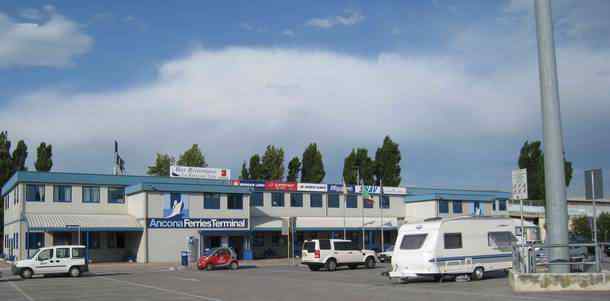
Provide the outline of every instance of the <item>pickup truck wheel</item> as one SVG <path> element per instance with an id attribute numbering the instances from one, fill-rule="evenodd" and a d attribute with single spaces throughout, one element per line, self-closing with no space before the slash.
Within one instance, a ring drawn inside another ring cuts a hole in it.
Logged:
<path id="1" fill-rule="evenodd" d="M 21 271 L 20 276 L 23 279 L 30 279 L 32 277 L 33 273 L 32 269 L 26 268 Z"/>
<path id="2" fill-rule="evenodd" d="M 370 269 L 375 268 L 376 264 L 376 262 L 374 258 L 372 257 L 368 257 L 365 262 L 366 267 Z"/>
<path id="3" fill-rule="evenodd" d="M 81 274 L 81 272 L 79 268 L 77 267 L 71 267 L 69 271 L 69 275 L 72 277 L 79 277 Z"/>
<path id="4" fill-rule="evenodd" d="M 336 270 L 337 264 L 335 260 L 333 259 L 329 259 L 326 264 L 326 267 L 328 271 L 333 272 Z"/>

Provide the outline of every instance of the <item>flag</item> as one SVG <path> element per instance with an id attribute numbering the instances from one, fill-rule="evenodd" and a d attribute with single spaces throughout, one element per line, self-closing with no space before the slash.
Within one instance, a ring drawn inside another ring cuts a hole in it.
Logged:
<path id="1" fill-rule="evenodd" d="M 115 163 L 114 170 L 115 175 L 124 175 L 125 171 L 125 163 L 123 159 L 120 156 L 118 152 L 118 143 L 115 139 L 114 144 Z"/>
<path id="2" fill-rule="evenodd" d="M 347 186 L 345 180 L 343 180 L 342 191 L 343 189 L 343 194 L 345 194 L 345 196 L 348 192 Z"/>
<path id="3" fill-rule="evenodd" d="M 367 205 L 371 206 L 374 204 L 374 200 L 369 193 L 365 186 L 366 185 L 362 185 L 361 188 L 362 192 L 362 196 L 364 203 L 365 201 Z"/>

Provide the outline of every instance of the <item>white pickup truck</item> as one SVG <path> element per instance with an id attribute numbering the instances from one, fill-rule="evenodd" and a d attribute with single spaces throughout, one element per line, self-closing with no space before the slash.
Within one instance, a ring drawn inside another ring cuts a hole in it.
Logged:
<path id="1" fill-rule="evenodd" d="M 329 271 L 335 271 L 338 266 L 347 266 L 352 270 L 362 265 L 368 268 L 374 268 L 378 260 L 373 250 L 364 250 L 354 246 L 351 240 L 331 239 L 316 239 L 314 240 L 308 240 L 303 243 L 302 254 L 302 264 L 307 265 L 311 271 L 317 271 L 324 267 Z"/>

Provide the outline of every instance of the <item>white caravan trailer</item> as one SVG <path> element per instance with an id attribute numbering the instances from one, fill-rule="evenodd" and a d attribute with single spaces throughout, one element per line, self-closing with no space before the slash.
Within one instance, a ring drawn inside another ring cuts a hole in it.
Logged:
<path id="1" fill-rule="evenodd" d="M 515 239 L 515 234 L 520 235 L 520 220 L 502 217 L 462 216 L 462 217 L 428 219 L 418 223 L 411 223 L 401 226 L 398 233 L 391 262 L 391 271 L 387 274 L 391 278 L 398 278 L 403 281 L 420 276 L 432 276 L 436 279 L 440 279 L 444 275 L 471 275 L 471 279 L 478 280 L 483 278 L 485 272 L 497 270 L 505 270 L 512 267 L 512 243 Z M 535 226 L 526 221 L 526 234 Z"/>

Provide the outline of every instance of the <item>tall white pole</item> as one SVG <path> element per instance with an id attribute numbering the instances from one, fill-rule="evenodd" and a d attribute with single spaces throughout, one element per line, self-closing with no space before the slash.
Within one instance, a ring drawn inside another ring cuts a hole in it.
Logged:
<path id="1" fill-rule="evenodd" d="M 380 241 L 381 245 L 380 252 L 384 252 L 384 224 L 383 217 L 384 203 L 383 205 L 384 200 L 383 185 L 382 179 L 380 179 L 380 204 L 379 202 L 380 210 L 380 214 L 381 232 Z"/>
<path id="2" fill-rule="evenodd" d="M 600 272 L 599 265 L 600 260 L 599 253 L 598 245 L 597 232 L 597 226 L 596 221 L 597 217 L 596 210 L 596 203 L 595 182 L 594 171 L 591 171 L 591 177 L 592 199 L 592 206 L 593 222 L 592 220 L 593 228 L 593 241 L 595 245 L 595 252 L 596 268 L 596 272 Z"/>
<path id="3" fill-rule="evenodd" d="M 546 208 L 548 223 L 548 237 L 550 245 L 568 245 L 568 222 L 565 177 L 563 140 L 557 76 L 552 16 L 550 0 L 535 0 L 535 8 L 538 49 L 539 73 L 543 129 Z M 568 246 L 550 248 L 549 259 L 552 262 L 567 262 L 569 258 Z M 566 273 L 570 270 L 568 264 L 550 265 L 550 273 Z"/>

